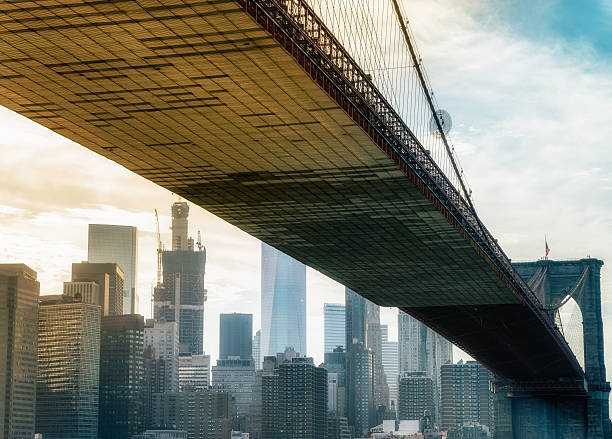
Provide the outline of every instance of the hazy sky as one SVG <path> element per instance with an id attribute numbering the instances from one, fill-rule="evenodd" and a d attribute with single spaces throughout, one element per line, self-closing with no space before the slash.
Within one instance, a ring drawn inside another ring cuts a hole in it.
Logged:
<path id="1" fill-rule="evenodd" d="M 612 263 L 612 158 L 610 142 L 612 135 L 612 2 L 531 1 L 513 2 L 498 1 L 413 0 L 405 6 L 439 104 L 450 112 L 454 121 L 452 136 L 474 194 L 475 203 L 481 218 L 513 260 L 533 260 L 543 255 L 545 233 L 554 259 L 597 257 L 603 259 L 602 283 L 607 341 L 608 370 L 612 370 L 612 274 L 608 262 Z M 150 316 L 150 291 L 155 279 L 154 207 L 160 212 L 162 239 L 169 247 L 169 208 L 176 199 L 169 192 L 74 143 L 0 107 L 0 262 L 24 262 L 38 271 L 42 294 L 59 293 L 62 282 L 70 279 L 70 263 L 86 259 L 87 223 L 135 224 L 140 232 L 138 287 L 141 313 Z M 194 205 L 189 220 L 192 235 L 201 229 L 208 256 L 206 276 L 205 350 L 217 357 L 219 312 L 254 312 L 254 330 L 260 328 L 260 242 Z M 323 302 L 343 302 L 343 288 L 310 269 L 308 273 L 308 352 L 318 362 L 323 360 Z M 390 336 L 396 338 L 396 310 L 384 310 L 382 322 L 391 324 Z"/>

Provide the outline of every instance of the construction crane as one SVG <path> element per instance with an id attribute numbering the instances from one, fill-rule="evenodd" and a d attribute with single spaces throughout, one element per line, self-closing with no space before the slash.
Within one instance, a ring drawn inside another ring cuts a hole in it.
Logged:
<path id="1" fill-rule="evenodd" d="M 158 213 L 155 208 L 156 231 L 157 245 L 157 286 L 161 286 L 162 263 L 162 244 L 160 236 Z"/>

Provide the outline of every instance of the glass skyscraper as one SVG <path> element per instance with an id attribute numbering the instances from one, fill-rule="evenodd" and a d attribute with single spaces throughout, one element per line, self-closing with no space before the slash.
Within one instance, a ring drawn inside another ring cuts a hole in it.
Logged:
<path id="1" fill-rule="evenodd" d="M 231 314 L 220 314 L 220 350 L 219 359 L 226 359 L 230 357 L 237 357 L 241 359 L 252 359 L 252 314 L 245 314 L 233 313 Z"/>
<path id="2" fill-rule="evenodd" d="M 83 302 L 71 296 L 42 296 L 39 309 L 38 366 L 36 420 L 36 432 L 43 434 L 44 438 L 57 439 L 71 437 L 97 439 L 98 435 L 99 376 L 101 312 L 101 306 Z"/>
<path id="3" fill-rule="evenodd" d="M 88 231 L 88 262 L 97 263 L 115 263 L 119 265 L 124 275 L 123 298 L 123 314 L 132 314 L 138 312 L 138 300 L 136 288 L 137 284 L 137 247 L 138 239 L 136 227 L 130 226 L 99 224 L 90 224 Z"/>
<path id="4" fill-rule="evenodd" d="M 400 375 L 410 372 L 424 372 L 433 379 L 435 407 L 434 419 L 439 420 L 440 406 L 440 375 L 442 365 L 452 364 L 452 344 L 422 323 L 406 313 L 399 311 L 398 318 L 398 343 Z"/>
<path id="5" fill-rule="evenodd" d="M 291 347 L 297 352 L 306 355 L 307 344 L 306 333 L 306 266 L 287 255 L 262 242 L 261 308 L 262 316 L 261 343 L 261 356 L 275 355 L 280 352 L 284 352 L 287 347 Z"/>
<path id="6" fill-rule="evenodd" d="M 389 390 L 389 398 L 391 403 L 397 408 L 398 396 L 399 360 L 398 345 L 398 341 L 388 341 L 388 325 L 381 325 L 382 349 L 382 362 Z"/>
<path id="7" fill-rule="evenodd" d="M 335 348 L 340 347 L 346 348 L 345 323 L 345 305 L 334 303 L 324 303 L 324 352 L 326 353 L 333 352 Z"/>

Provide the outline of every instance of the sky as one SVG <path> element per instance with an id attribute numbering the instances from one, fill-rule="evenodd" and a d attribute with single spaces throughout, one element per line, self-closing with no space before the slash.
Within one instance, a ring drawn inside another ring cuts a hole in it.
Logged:
<path id="1" fill-rule="evenodd" d="M 603 259 L 602 288 L 608 370 L 612 370 L 612 162 L 611 145 L 612 127 L 612 1 L 575 2 L 565 1 L 514 2 L 477 0 L 411 0 L 405 8 L 438 103 L 453 116 L 451 136 L 472 189 L 475 205 L 482 220 L 514 262 L 542 258 L 546 235 L 553 259 L 574 259 L 589 256 Z M 150 292 L 156 276 L 155 207 L 159 211 L 162 240 L 170 246 L 170 207 L 176 196 L 104 158 L 0 106 L 0 247 L 0 262 L 23 262 L 38 271 L 42 294 L 56 294 L 70 277 L 70 263 L 86 260 L 88 223 L 136 225 L 139 231 L 139 255 L 138 290 L 141 314 L 150 316 Z M 200 229 L 207 250 L 206 285 L 208 292 L 205 315 L 205 350 L 216 358 L 218 351 L 219 312 L 253 312 L 255 330 L 260 329 L 260 242 L 198 207 L 191 205 L 190 231 L 193 236 Z M 343 287 L 309 268 L 307 276 L 308 352 L 318 363 L 323 360 L 323 302 L 343 302 Z M 381 321 L 390 325 L 390 338 L 396 338 L 397 317 L 394 309 L 384 309 Z"/>

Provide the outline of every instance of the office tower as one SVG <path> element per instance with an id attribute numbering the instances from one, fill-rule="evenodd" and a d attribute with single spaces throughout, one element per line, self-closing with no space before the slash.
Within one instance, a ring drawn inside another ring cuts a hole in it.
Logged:
<path id="1" fill-rule="evenodd" d="M 180 391 L 191 389 L 200 390 L 205 390 L 209 388 L 210 384 L 210 372 L 211 364 L 209 355 L 197 355 L 185 354 L 179 356 L 179 387 Z"/>
<path id="2" fill-rule="evenodd" d="M 178 324 L 175 322 L 170 322 L 156 321 L 152 319 L 147 319 L 144 328 L 144 348 L 150 350 L 155 360 L 162 360 L 166 364 L 168 380 L 161 391 L 179 391 L 179 347 Z"/>
<path id="3" fill-rule="evenodd" d="M 243 314 L 234 313 L 230 314 L 220 314 L 220 347 L 219 358 L 224 359 L 231 357 L 236 357 L 241 359 L 248 360 L 252 358 L 252 314 Z"/>
<path id="4" fill-rule="evenodd" d="M 298 357 L 278 365 L 280 388 L 279 392 L 280 412 L 282 423 L 282 428 L 287 437 L 295 439 L 321 439 L 327 434 L 327 372 L 325 368 L 315 366 L 312 358 Z"/>
<path id="5" fill-rule="evenodd" d="M 240 429 L 240 425 L 244 423 L 251 414 L 250 408 L 252 400 L 255 368 L 251 359 L 241 359 L 238 357 L 229 357 L 228 359 L 217 359 L 217 365 L 212 367 L 212 382 L 213 388 L 231 392 L 233 400 L 233 405 L 235 420 L 234 429 Z"/>
<path id="6" fill-rule="evenodd" d="M 345 306 L 341 304 L 331 303 L 324 303 L 324 352 L 333 352 L 334 349 L 340 346 L 344 348 L 346 346 L 345 323 Z"/>
<path id="7" fill-rule="evenodd" d="M 133 435 L 132 439 L 188 439 L 187 431 L 181 430 L 159 430 L 149 429 L 142 433 L 137 435 Z"/>
<path id="8" fill-rule="evenodd" d="M 129 438 L 141 431 L 144 423 L 143 403 L 144 367 L 144 318 L 138 314 L 110 316 L 103 317 L 101 323 L 99 413 L 99 439 L 118 439 Z"/>
<path id="9" fill-rule="evenodd" d="M 231 431 L 232 411 L 232 396 L 229 392 L 214 390 L 191 390 L 186 391 L 157 393 L 153 397 L 153 424 L 159 426 L 172 426 L 178 429 L 186 431 L 188 439 L 228 439 Z"/>
<path id="10" fill-rule="evenodd" d="M 434 389 L 434 410 L 433 417 L 435 421 L 440 421 L 440 373 L 442 364 L 452 364 L 452 344 L 419 321 L 399 310 L 398 319 L 398 341 L 400 374 L 408 372 L 424 372 L 433 379 Z"/>
<path id="11" fill-rule="evenodd" d="M 78 301 L 85 303 L 94 304 L 99 303 L 100 291 L 100 286 L 98 283 L 91 281 L 85 281 L 81 282 L 64 282 L 63 287 L 63 296 L 74 297 Z"/>
<path id="12" fill-rule="evenodd" d="M 101 306 L 104 316 L 115 315 L 121 315 L 123 310 L 123 295 L 124 275 L 122 270 L 117 263 L 98 263 L 82 262 L 72 264 L 72 282 L 94 282 L 99 285 L 98 291 L 99 295 L 94 304 Z M 74 287 L 69 286 L 66 293 L 71 296 Z"/>
<path id="13" fill-rule="evenodd" d="M 332 373 L 328 372 L 327 376 L 328 380 L 327 386 L 328 388 L 327 392 L 328 396 L 328 412 L 337 413 L 338 401 L 338 373 Z"/>
<path id="14" fill-rule="evenodd" d="M 376 418 L 375 407 L 375 381 L 374 358 L 373 351 L 361 343 L 353 343 L 349 349 L 347 359 L 347 387 L 348 393 L 346 410 L 349 425 L 353 428 L 355 436 L 357 437 L 366 435 L 369 429 L 375 425 Z"/>
<path id="15" fill-rule="evenodd" d="M 483 366 L 473 360 L 464 363 L 461 359 L 457 364 L 447 364 L 442 367 L 441 381 L 442 401 L 442 425 L 448 429 L 465 424 L 475 423 L 491 427 L 493 422 L 493 395 L 491 389 L 492 374 Z"/>
<path id="16" fill-rule="evenodd" d="M 471 423 L 477 423 L 492 428 L 493 424 L 493 395 L 491 387 L 492 374 L 482 365 L 474 361 L 463 362 L 461 359 L 457 364 L 446 364 L 441 367 L 441 424 L 443 428 L 448 429 Z"/>
<path id="17" fill-rule="evenodd" d="M 389 390 L 389 396 L 390 402 L 388 407 L 397 407 L 399 370 L 399 362 L 398 341 L 388 341 L 388 325 L 381 325 L 382 351 L 382 362 Z"/>
<path id="18" fill-rule="evenodd" d="M 345 322 L 347 347 L 354 343 L 362 344 L 371 350 L 374 358 L 375 388 L 375 399 L 374 403 L 375 407 L 385 406 L 389 403 L 388 388 L 382 363 L 382 341 L 380 325 L 380 307 L 349 289 L 345 287 L 345 307 L 346 314 Z M 354 397 L 349 394 L 349 398 L 360 400 L 358 395 Z M 347 392 L 351 393 L 354 389 L 349 387 Z"/>
<path id="19" fill-rule="evenodd" d="M 335 375 L 337 378 L 337 395 L 334 397 L 334 395 L 328 394 L 328 398 L 330 399 L 334 398 L 336 400 L 336 406 L 335 415 L 342 417 L 346 417 L 346 412 L 345 408 L 346 404 L 346 390 L 347 381 L 346 377 L 347 359 L 347 353 L 340 347 L 336 347 L 333 352 L 324 353 L 324 365 L 327 370 L 329 375 Z"/>
<path id="20" fill-rule="evenodd" d="M 36 399 L 36 432 L 43 434 L 44 439 L 84 438 L 98 439 L 99 364 L 101 309 L 99 305 L 84 303 L 74 297 L 65 295 L 49 299 L 45 296 L 41 296 L 39 308 L 38 361 L 37 394 Z"/>
<path id="21" fill-rule="evenodd" d="M 138 235 L 136 227 L 104 224 L 89 224 L 88 231 L 88 263 L 114 263 L 118 264 L 124 275 L 122 298 L 122 314 L 138 314 L 137 275 L 138 269 L 137 265 L 138 251 Z"/>
<path id="22" fill-rule="evenodd" d="M 433 379 L 422 372 L 414 372 L 404 374 L 400 377 L 399 386 L 398 420 L 419 420 L 425 415 L 429 416 L 433 413 L 434 407 Z"/>
<path id="23" fill-rule="evenodd" d="M 177 202 L 172 205 L 172 251 L 162 251 L 163 283 L 155 288 L 154 295 L 154 319 L 162 321 L 179 322 L 179 351 L 183 354 L 203 355 L 203 338 L 204 304 L 206 300 L 206 291 L 204 287 L 204 280 L 206 257 L 205 247 L 198 241 L 196 251 L 194 247 L 193 239 L 187 237 L 188 225 L 187 221 L 189 210 L 187 203 L 183 202 Z"/>
<path id="24" fill-rule="evenodd" d="M 252 356 L 254 363 L 255 369 L 261 369 L 262 365 L 261 348 L 261 330 L 258 330 L 253 338 L 252 351 Z"/>
<path id="25" fill-rule="evenodd" d="M 287 255 L 262 242 L 261 307 L 262 324 L 261 335 L 261 356 L 275 355 L 289 347 L 305 355 L 307 349 L 306 334 L 306 266 Z"/>
<path id="26" fill-rule="evenodd" d="M 24 264 L 0 264 L 0 439 L 31 439 L 34 434 L 36 394 L 38 321 L 38 303 L 40 287 L 36 272 Z"/>

